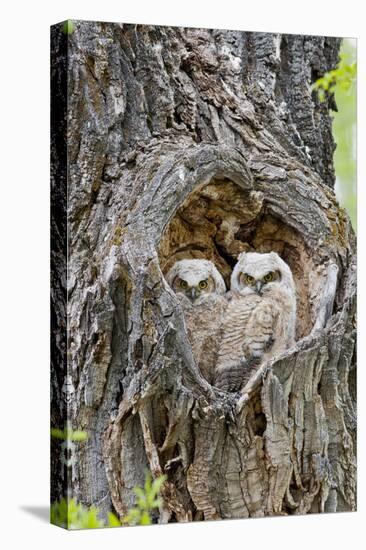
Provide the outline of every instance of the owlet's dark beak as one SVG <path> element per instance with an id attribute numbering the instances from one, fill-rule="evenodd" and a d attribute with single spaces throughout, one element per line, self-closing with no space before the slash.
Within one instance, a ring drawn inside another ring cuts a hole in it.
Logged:
<path id="1" fill-rule="evenodd" d="M 193 287 L 188 291 L 188 295 L 190 299 L 192 302 L 198 297 L 199 293 L 195 287 Z"/>
<path id="2" fill-rule="evenodd" d="M 262 293 L 263 282 L 261 281 L 257 281 L 255 285 L 255 289 L 257 293 L 257 294 L 261 295 Z"/>

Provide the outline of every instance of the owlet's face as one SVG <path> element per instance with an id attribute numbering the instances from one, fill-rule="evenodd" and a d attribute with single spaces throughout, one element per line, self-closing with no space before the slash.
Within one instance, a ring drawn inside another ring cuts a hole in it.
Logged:
<path id="1" fill-rule="evenodd" d="M 264 292 L 272 287 L 274 283 L 281 281 L 281 273 L 277 270 L 271 271 L 265 270 L 254 270 L 248 269 L 245 271 L 240 272 L 238 280 L 239 280 L 239 285 L 241 292 L 242 290 L 246 293 L 254 292 L 261 296 Z"/>
<path id="2" fill-rule="evenodd" d="M 287 294 L 293 294 L 295 297 L 295 289 L 292 274 L 290 268 L 278 254 L 272 251 L 268 253 L 244 252 L 239 255 L 237 264 L 235 266 L 231 278 L 231 290 L 242 295 L 246 295 L 255 293 L 260 296 L 279 289 Z"/>
<path id="3" fill-rule="evenodd" d="M 174 278 L 173 289 L 177 294 L 183 294 L 194 305 L 198 303 L 208 295 L 215 292 L 215 283 L 211 276 L 206 276 L 202 274 L 182 273 Z"/>

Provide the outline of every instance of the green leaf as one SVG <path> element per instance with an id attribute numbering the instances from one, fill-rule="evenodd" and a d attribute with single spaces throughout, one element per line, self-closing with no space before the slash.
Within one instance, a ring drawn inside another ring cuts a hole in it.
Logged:
<path id="1" fill-rule="evenodd" d="M 51 430 L 51 436 L 57 439 L 65 440 L 65 435 L 64 430 L 62 430 L 58 428 L 54 428 L 52 429 Z"/>
<path id="2" fill-rule="evenodd" d="M 121 526 L 121 523 L 117 516 L 111 512 L 109 512 L 108 517 L 108 526 L 111 527 L 117 527 Z"/>
<path id="3" fill-rule="evenodd" d="M 88 439 L 88 433 L 85 431 L 75 430 L 77 431 L 72 431 L 71 434 L 70 439 L 73 441 L 83 441 L 87 439 Z"/>
<path id="4" fill-rule="evenodd" d="M 137 508 L 131 508 L 128 512 L 128 513 L 123 519 L 124 522 L 130 525 L 136 525 L 140 522 L 141 514 L 139 509 Z"/>
<path id="5" fill-rule="evenodd" d="M 150 472 L 146 472 L 145 478 L 145 482 L 144 486 L 145 492 L 148 494 L 150 492 L 151 488 L 151 483 L 152 477 Z"/>
<path id="6" fill-rule="evenodd" d="M 140 498 L 145 499 L 145 490 L 140 487 L 134 487 L 134 493 Z"/>
<path id="7" fill-rule="evenodd" d="M 62 29 L 63 33 L 69 35 L 73 33 L 75 29 L 75 25 L 72 20 L 68 20 L 64 22 Z"/>
<path id="8" fill-rule="evenodd" d="M 142 525 L 150 525 L 151 523 L 151 519 L 148 513 L 149 512 L 143 512 L 143 513 L 140 520 L 139 524 Z"/>
<path id="9" fill-rule="evenodd" d="M 53 503 L 51 506 L 51 523 L 70 529 L 87 529 L 104 527 L 105 523 L 98 518 L 99 510 L 93 506 L 89 509 L 81 504 L 79 504 L 73 499 L 68 500 L 64 498 L 57 502 Z"/>
<path id="10" fill-rule="evenodd" d="M 162 484 L 166 481 L 167 477 L 166 475 L 163 475 L 158 478 L 155 479 L 152 485 L 152 493 L 155 497 L 158 494 L 161 488 Z"/>

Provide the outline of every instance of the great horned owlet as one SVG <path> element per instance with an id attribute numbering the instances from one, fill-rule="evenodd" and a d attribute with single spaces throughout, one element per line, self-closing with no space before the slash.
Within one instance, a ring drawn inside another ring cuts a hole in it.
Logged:
<path id="1" fill-rule="evenodd" d="M 184 314 L 187 332 L 192 348 L 194 358 L 203 376 L 212 384 L 213 381 L 218 342 L 218 334 L 223 316 L 227 306 L 226 289 L 224 279 L 211 261 L 200 259 L 178 260 L 166 275 L 166 280 L 179 298 Z"/>
<path id="2" fill-rule="evenodd" d="M 290 268 L 274 251 L 270 253 L 243 253 L 239 255 L 238 260 L 231 277 L 231 288 L 232 298 L 227 308 L 222 327 L 214 384 L 222 390 L 234 392 L 240 390 L 260 364 L 288 348 L 295 342 L 296 305 L 296 294 L 294 282 Z"/>

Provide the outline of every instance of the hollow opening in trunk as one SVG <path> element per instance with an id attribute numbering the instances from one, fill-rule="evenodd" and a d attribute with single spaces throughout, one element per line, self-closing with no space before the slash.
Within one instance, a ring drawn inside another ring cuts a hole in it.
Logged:
<path id="1" fill-rule="evenodd" d="M 312 328 L 313 318 L 311 310 L 312 278 L 316 267 L 300 233 L 290 225 L 290 215 L 288 220 L 280 219 L 274 212 L 263 194 L 259 191 L 243 189 L 228 179 L 215 179 L 193 192 L 178 209 L 163 232 L 158 251 L 160 263 L 164 275 L 176 261 L 183 259 L 204 258 L 212 261 L 224 277 L 228 290 L 230 285 L 230 275 L 240 253 L 249 251 L 265 252 L 276 251 L 291 268 L 297 289 L 297 326 L 296 335 L 298 339 L 308 334 Z"/>

